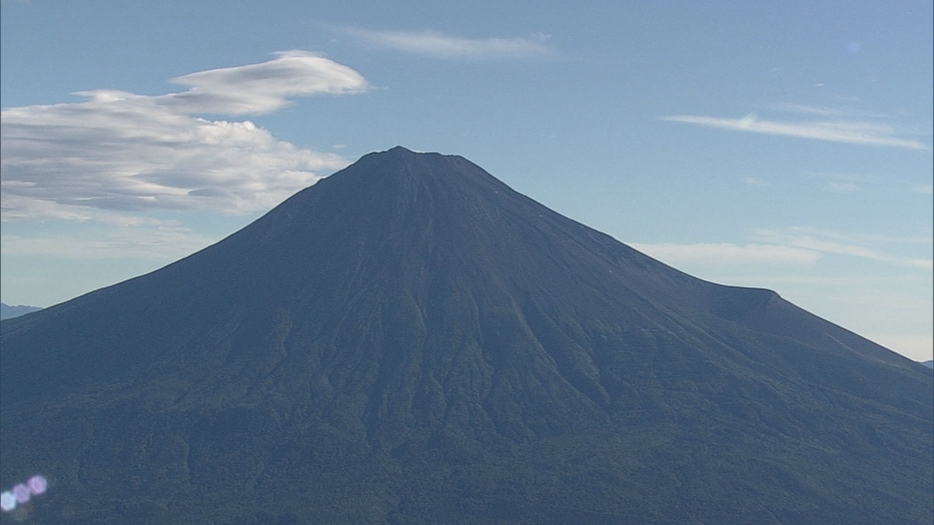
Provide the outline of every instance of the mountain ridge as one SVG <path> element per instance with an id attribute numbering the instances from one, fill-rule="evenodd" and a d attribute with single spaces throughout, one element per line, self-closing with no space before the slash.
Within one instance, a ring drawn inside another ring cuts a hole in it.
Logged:
<path id="1" fill-rule="evenodd" d="M 5 303 L 0 303 L 0 320 L 16 317 L 42 309 L 43 308 L 27 305 L 8 305 Z"/>

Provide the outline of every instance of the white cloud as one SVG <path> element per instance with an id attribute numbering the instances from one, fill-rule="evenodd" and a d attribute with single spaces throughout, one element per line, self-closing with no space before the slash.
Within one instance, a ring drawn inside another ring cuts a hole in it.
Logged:
<path id="1" fill-rule="evenodd" d="M 931 150 L 930 146 L 917 141 L 896 136 L 894 129 L 890 126 L 863 120 L 862 121 L 841 119 L 800 122 L 785 122 L 760 119 L 754 113 L 743 117 L 734 119 L 692 115 L 677 115 L 662 117 L 665 121 L 686 123 L 731 130 L 764 134 L 787 136 L 836 142 L 877 146 L 896 147 L 921 150 Z"/>
<path id="2" fill-rule="evenodd" d="M 84 93 L 90 99 L 77 103 L 7 108 L 0 115 L 2 219 L 8 221 L 64 219 L 88 220 L 101 218 L 100 210 L 138 211 L 207 209 L 227 213 L 245 213 L 271 207 L 294 192 L 319 180 L 322 173 L 336 170 L 348 164 L 342 157 L 301 148 L 277 139 L 249 121 L 208 120 L 191 115 L 203 113 L 265 113 L 286 106 L 289 97 L 325 93 L 352 93 L 366 89 L 365 79 L 351 69 L 310 53 L 291 51 L 265 63 L 193 73 L 175 80 L 192 88 L 182 93 L 146 97 L 125 92 L 100 90 Z"/>
<path id="3" fill-rule="evenodd" d="M 191 87 L 187 92 L 154 97 L 158 104 L 170 107 L 179 112 L 187 114 L 208 113 L 229 115 L 250 114 L 263 114 L 275 111 L 286 105 L 289 97 L 314 95 L 322 93 L 335 94 L 358 93 L 366 89 L 367 83 L 361 75 L 352 69 L 317 55 L 302 51 L 278 52 L 278 58 L 264 63 L 203 71 L 175 78 L 174 83 Z"/>
<path id="4" fill-rule="evenodd" d="M 398 51 L 416 54 L 439 59 L 472 60 L 490 60 L 543 58 L 555 56 L 556 52 L 548 43 L 549 35 L 537 34 L 530 37 L 491 38 L 475 39 L 449 36 L 433 31 L 377 31 L 351 27 L 342 27 L 339 31 L 370 44 Z"/>

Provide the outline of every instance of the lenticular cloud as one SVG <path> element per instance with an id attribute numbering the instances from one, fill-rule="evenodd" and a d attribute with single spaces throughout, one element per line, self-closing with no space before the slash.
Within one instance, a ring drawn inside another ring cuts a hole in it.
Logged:
<path id="1" fill-rule="evenodd" d="M 2 207 L 4 221 L 87 218 L 86 210 L 136 211 L 205 209 L 233 213 L 246 213 L 266 209 L 321 178 L 321 172 L 338 170 L 348 164 L 342 157 L 295 146 L 278 139 L 249 121 L 209 120 L 203 114 L 241 115 L 270 113 L 287 105 L 292 97 L 364 92 L 367 81 L 353 69 L 311 53 L 289 50 L 264 63 L 197 72 L 173 80 L 190 88 L 185 92 L 154 96 L 143 96 L 117 90 L 100 90 L 78 93 L 88 99 L 77 103 L 5 108 L 0 119 Z"/>
<path id="2" fill-rule="evenodd" d="M 288 97 L 305 96 L 323 93 L 334 94 L 358 93 L 366 89 L 367 83 L 361 75 L 352 69 L 311 53 L 300 51 L 279 52 L 277 59 L 264 63 L 199 72 L 172 79 L 176 84 L 191 86 L 188 92 L 155 97 L 159 104 L 171 106 L 184 113 L 213 113 L 229 115 L 246 114 L 262 114 L 275 111 L 286 105 Z"/>

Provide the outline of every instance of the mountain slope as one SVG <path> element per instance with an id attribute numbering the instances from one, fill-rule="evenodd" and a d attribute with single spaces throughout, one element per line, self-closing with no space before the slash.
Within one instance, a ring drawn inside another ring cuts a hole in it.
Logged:
<path id="1" fill-rule="evenodd" d="M 785 302 L 772 291 L 714 285 L 683 274 L 515 192 L 464 158 L 396 149 L 371 155 L 296 195 L 239 233 L 161 270 L 0 325 L 1 482 L 41 469 L 58 481 L 43 504 L 68 505 L 75 517 L 101 522 L 246 523 L 481 523 L 651 522 L 664 523 L 914 523 L 932 518 L 932 374 L 927 369 Z"/>

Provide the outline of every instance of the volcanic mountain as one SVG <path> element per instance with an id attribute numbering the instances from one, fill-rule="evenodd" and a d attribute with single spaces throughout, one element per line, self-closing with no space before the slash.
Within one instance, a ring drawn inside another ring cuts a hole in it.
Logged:
<path id="1" fill-rule="evenodd" d="M 297 194 L 237 234 L 160 270 L 0 324 L 0 481 L 2 490 L 38 472 L 49 478 L 49 490 L 0 519 L 27 515 L 38 523 L 308 524 L 315 523 L 469 523 L 918 524 L 934 520 L 934 380 L 931 370 L 794 306 L 772 291 L 716 285 L 684 274 L 522 196 L 464 158 L 394 149 L 370 155 Z"/>

